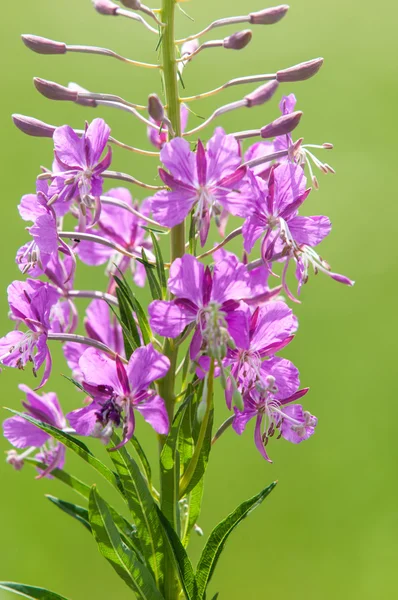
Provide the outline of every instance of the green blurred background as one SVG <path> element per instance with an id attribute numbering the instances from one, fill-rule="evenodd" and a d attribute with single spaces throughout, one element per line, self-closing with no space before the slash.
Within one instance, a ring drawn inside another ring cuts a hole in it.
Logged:
<path id="1" fill-rule="evenodd" d="M 184 80 L 189 95 L 215 87 L 232 77 L 271 71 L 318 56 L 325 56 L 325 65 L 317 77 L 307 82 L 281 86 L 281 93 L 295 92 L 304 115 L 299 131 L 308 143 L 334 142 L 335 151 L 322 156 L 336 168 L 337 176 L 319 176 L 321 188 L 307 202 L 308 214 L 329 214 L 335 229 L 321 250 L 334 269 L 357 280 L 352 290 L 319 275 L 303 289 L 302 305 L 294 308 L 301 322 L 298 335 L 286 354 L 301 368 L 302 384 L 312 386 L 305 405 L 320 418 L 316 436 L 297 447 L 282 441 L 269 445 L 274 465 L 265 463 L 253 446 L 251 434 L 238 439 L 231 430 L 216 444 L 208 472 L 201 524 L 205 534 L 235 506 L 276 478 L 279 485 L 262 507 L 248 519 L 232 537 L 218 567 L 211 590 L 221 592 L 220 599 L 277 597 L 304 600 L 345 598 L 366 600 L 396 596 L 398 545 L 398 464 L 396 378 L 397 237 L 396 158 L 397 41 L 396 28 L 398 9 L 392 0 L 377 5 L 369 0 L 342 1 L 292 0 L 289 16 L 273 27 L 255 27 L 252 44 L 240 53 L 212 49 L 201 54 L 185 71 Z M 157 73 L 138 70 L 105 58 L 76 55 L 41 57 L 26 50 L 18 35 L 29 32 L 72 43 L 102 45 L 139 60 L 156 61 L 155 39 L 135 22 L 96 15 L 89 0 L 24 0 L 4 4 L 1 13 L 1 117 L 2 215 L 1 333 L 8 331 L 6 285 L 20 275 L 14 263 L 15 251 L 27 238 L 16 208 L 22 194 L 33 191 L 39 165 L 51 165 L 52 142 L 25 137 L 13 127 L 10 116 L 14 112 L 31 115 L 51 123 L 81 127 L 84 120 L 101 115 L 111 124 L 114 136 L 139 147 L 146 144 L 145 130 L 126 114 L 106 109 L 100 113 L 72 105 L 51 102 L 36 94 L 31 82 L 33 75 L 64 83 L 73 80 L 93 91 L 117 94 L 144 104 L 148 93 L 161 90 Z M 130 598 L 129 591 L 99 554 L 90 536 L 79 524 L 58 511 L 44 497 L 45 492 L 71 500 L 63 485 L 49 480 L 34 481 L 34 471 L 28 466 L 20 473 L 0 462 L 1 485 L 0 508 L 0 580 L 14 580 L 48 587 L 73 600 Z M 194 32 L 216 18 L 264 8 L 261 0 L 243 4 L 237 0 L 193 0 L 183 5 L 195 19 L 195 23 L 178 14 L 178 32 Z M 276 99 L 263 108 L 237 112 L 220 122 L 230 131 L 261 126 L 279 114 Z M 80 397 L 59 374 L 67 371 L 60 349 L 55 349 L 55 368 L 49 388 L 56 390 L 66 411 L 80 405 Z M 21 381 L 33 385 L 32 375 L 6 370 L 1 374 L 1 404 L 19 408 L 20 395 L 16 385 Z M 115 151 L 114 165 L 151 183 L 156 173 L 156 163 Z M 102 268 L 90 270 L 79 264 L 76 288 L 102 288 L 105 283 Z M 235 88 L 214 99 L 192 107 L 205 116 L 220 102 L 236 100 L 244 90 Z M 68 469 L 90 482 L 97 480 L 95 474 L 68 455 Z M 140 422 L 141 439 L 155 460 L 155 438 Z M 192 555 L 196 559 L 204 540 L 197 537 L 192 541 Z M 220 38 L 234 29 L 215 31 Z M 106 484 L 100 481 L 100 490 L 107 494 Z M 9 446 L 1 439 L 1 451 Z"/>

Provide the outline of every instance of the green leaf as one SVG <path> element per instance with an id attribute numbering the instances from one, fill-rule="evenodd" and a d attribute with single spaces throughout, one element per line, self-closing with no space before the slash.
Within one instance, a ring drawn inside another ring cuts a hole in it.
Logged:
<path id="1" fill-rule="evenodd" d="M 86 484 L 75 477 L 71 475 L 65 471 L 60 469 L 54 469 L 51 473 L 52 476 L 66 484 L 84 498 L 88 500 L 91 488 Z M 26 457 L 24 461 L 36 466 L 37 467 L 42 470 L 45 470 L 48 466 L 34 458 L 30 457 Z"/>
<path id="2" fill-rule="evenodd" d="M 115 488 L 120 492 L 122 491 L 122 486 L 116 474 L 112 471 L 98 459 L 95 457 L 84 443 L 70 435 L 48 424 L 41 422 L 27 414 L 23 413 L 7 408 L 8 411 L 24 419 L 30 423 L 36 426 L 43 431 L 47 433 L 73 451 L 94 468 L 98 472 Z"/>
<path id="3" fill-rule="evenodd" d="M 143 469 L 147 479 L 149 486 L 151 486 L 152 480 L 152 473 L 150 464 L 148 459 L 139 441 L 136 436 L 132 436 L 130 441 L 134 448 L 140 460 Z"/>
<path id="4" fill-rule="evenodd" d="M 50 591 L 43 588 L 36 587 L 12 582 L 0 582 L 0 589 L 34 600 L 67 600 L 65 597 Z"/>
<path id="5" fill-rule="evenodd" d="M 152 240 L 154 253 L 156 258 L 156 267 L 159 281 L 161 286 L 162 298 L 165 299 L 167 292 L 167 280 L 166 278 L 164 262 L 161 250 L 157 239 L 154 233 L 150 231 L 151 238 Z"/>
<path id="6" fill-rule="evenodd" d="M 204 475 L 206 470 L 209 458 L 211 447 L 212 433 L 213 423 L 214 409 L 212 408 L 210 412 L 202 446 L 195 469 L 187 487 L 185 491 L 184 495 L 189 494 L 198 484 Z"/>
<path id="7" fill-rule="evenodd" d="M 194 256 L 196 256 L 197 236 L 196 238 L 196 224 L 195 220 L 193 216 L 193 210 L 191 213 L 190 227 L 189 230 L 189 253 L 193 255 Z"/>
<path id="8" fill-rule="evenodd" d="M 276 486 L 276 481 L 252 498 L 242 503 L 238 508 L 214 528 L 201 554 L 196 573 L 196 579 L 198 587 L 198 599 L 201 600 L 204 596 L 207 587 L 222 551 L 229 536 L 238 524 L 253 510 L 258 507 Z"/>
<path id="9" fill-rule="evenodd" d="M 85 395 L 92 395 L 88 393 L 80 383 L 71 377 L 68 376 L 64 374 L 61 374 L 62 376 L 63 377 L 72 383 L 81 391 L 85 393 Z"/>
<path id="10" fill-rule="evenodd" d="M 112 311 L 116 316 L 119 323 L 122 329 L 125 351 L 127 359 L 129 359 L 134 350 L 140 346 L 141 342 L 137 326 L 128 302 L 125 298 L 122 291 L 116 286 L 116 295 L 118 299 L 119 311 L 120 315 L 117 314 L 113 306 L 111 306 L 109 302 L 108 305 Z"/>
<path id="11" fill-rule="evenodd" d="M 153 300 L 158 300 L 162 299 L 162 291 L 158 280 L 155 275 L 153 271 L 153 267 L 148 263 L 146 254 L 144 249 L 142 249 L 142 255 L 143 259 L 142 263 L 145 269 L 150 289 Z"/>
<path id="12" fill-rule="evenodd" d="M 188 503 L 188 512 L 186 516 L 186 523 L 183 541 L 185 547 L 188 545 L 190 534 L 193 528 L 198 521 L 200 515 L 203 496 L 204 486 L 204 475 L 189 494 L 187 499 Z"/>
<path id="13" fill-rule="evenodd" d="M 173 559 L 173 562 L 177 572 L 179 580 L 186 596 L 187 600 L 196 600 L 196 584 L 195 577 L 192 565 L 184 548 L 177 534 L 161 510 L 157 507 L 159 518 L 163 527 L 163 535 L 166 542 L 168 544 L 170 553 Z"/>
<path id="14" fill-rule="evenodd" d="M 219 595 L 218 591 L 214 596 L 212 600 L 217 600 Z"/>
<path id="15" fill-rule="evenodd" d="M 179 534 L 180 521 L 179 508 L 179 482 L 180 478 L 179 457 L 177 457 L 178 438 L 185 411 L 192 397 L 192 395 L 186 399 L 177 412 L 174 418 L 170 432 L 166 439 L 160 456 L 162 512 Z"/>
<path id="16" fill-rule="evenodd" d="M 138 323 L 145 346 L 150 343 L 152 338 L 152 334 L 147 317 L 145 312 L 142 308 L 135 295 L 126 281 L 124 277 L 121 279 L 115 275 L 114 278 L 117 283 L 118 287 L 122 290 L 123 294 L 128 302 L 135 313 L 138 321 Z"/>
<path id="17" fill-rule="evenodd" d="M 145 226 L 141 226 L 141 228 L 149 232 L 153 232 L 160 235 L 167 235 L 170 233 L 170 229 L 160 229 L 159 227 L 151 226 L 147 226 L 149 225 Z"/>
<path id="18" fill-rule="evenodd" d="M 197 407 L 202 393 L 201 386 L 196 391 L 192 383 L 188 385 L 187 393 L 192 394 L 193 392 L 193 397 L 191 401 L 188 405 L 181 425 L 179 437 L 179 452 L 183 469 L 185 470 L 191 459 L 193 454 L 198 432 L 195 426 L 196 420 Z M 185 518 L 185 525 L 183 535 L 183 543 L 185 547 L 188 545 L 190 534 L 193 526 L 197 523 L 200 513 L 203 494 L 204 480 L 203 475 L 196 484 L 186 496 L 187 504 L 187 514 Z"/>
<path id="19" fill-rule="evenodd" d="M 66 501 L 64 501 L 51 495 L 46 495 L 47 499 L 55 505 L 64 512 L 77 520 L 85 527 L 91 532 L 91 528 L 89 520 L 88 510 L 85 508 Z"/>
<path id="20" fill-rule="evenodd" d="M 89 509 L 89 519 L 93 534 L 98 544 L 100 552 L 109 562 L 118 574 L 135 593 L 137 597 L 143 600 L 163 600 L 163 597 L 156 587 L 155 582 L 151 574 L 135 553 L 124 544 L 114 523 L 106 502 L 100 497 L 94 485 L 90 494 Z"/>
<path id="21" fill-rule="evenodd" d="M 160 588 L 163 578 L 162 564 L 163 558 L 163 551 L 162 528 L 157 512 L 155 501 L 141 472 L 137 464 L 130 455 L 124 446 L 115 451 L 110 451 L 110 456 L 119 475 L 133 520 L 137 528 L 137 538 L 139 539 L 143 554 L 149 565 L 154 576 L 158 588 Z M 115 433 L 111 441 L 116 445 L 119 441 Z"/>

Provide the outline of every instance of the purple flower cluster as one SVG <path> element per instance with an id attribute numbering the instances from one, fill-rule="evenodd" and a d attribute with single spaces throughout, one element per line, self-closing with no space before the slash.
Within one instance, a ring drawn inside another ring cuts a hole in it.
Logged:
<path id="1" fill-rule="evenodd" d="M 74 431 L 77 435 L 98 437 L 108 444 L 115 428 L 122 428 L 122 446 L 134 435 L 137 411 L 160 436 L 169 433 L 169 415 L 157 384 L 170 370 L 170 359 L 154 347 L 162 343 L 156 336 L 175 340 L 177 346 L 189 338 L 189 355 L 194 384 L 215 375 L 222 384 L 234 431 L 241 435 L 250 419 L 255 419 L 254 442 L 264 458 L 270 461 L 265 447 L 275 433 L 296 445 L 314 433 L 317 420 L 298 402 L 309 390 L 300 388 L 298 368 L 278 354 L 293 340 L 298 322 L 281 294 L 298 303 L 287 283 L 288 266 L 293 261 L 299 294 L 312 268 L 314 273 L 321 271 L 343 284 L 353 285 L 347 277 L 334 273 L 315 249 L 331 230 L 330 220 L 324 215 L 306 216 L 299 214 L 311 190 L 304 171 L 308 167 L 312 186 L 319 187 L 310 162 L 326 173 L 334 170 L 317 159 L 300 138 L 296 143 L 285 123 L 294 115 L 295 97 L 291 94 L 280 101 L 282 116 L 267 128 L 276 135 L 273 140 L 254 144 L 243 153 L 241 137 L 217 128 L 206 144 L 199 139 L 194 150 L 184 137 L 169 139 L 163 122 L 149 118 L 148 139 L 160 152 L 162 186 L 141 185 L 156 192 L 140 204 L 126 188 L 118 187 L 103 193 L 103 177 L 111 164 L 110 129 L 102 119 L 96 119 L 80 133 L 67 126 L 53 129 L 55 159 L 51 170 L 45 170 L 37 177 L 36 193 L 23 196 L 18 210 L 23 220 L 33 223 L 27 230 L 32 239 L 17 251 L 16 263 L 28 279 L 14 282 L 7 288 L 13 329 L 0 340 L 0 360 L 3 365 L 23 369 L 31 362 L 34 376 L 44 363 L 44 371 L 39 388 L 47 383 L 51 369 L 50 341 L 60 339 L 73 378 L 88 395 L 83 406 L 64 417 L 54 393 L 39 395 L 25 386 L 27 414 L 55 427 Z M 122 328 L 108 304 L 118 307 L 115 276 L 131 278 L 138 287 L 145 286 L 147 268 L 153 268 L 157 258 L 147 226 L 162 227 L 166 232 L 191 217 L 190 247 L 205 247 L 214 219 L 221 241 L 198 256 L 195 252 L 182 255 L 169 265 L 168 297 L 156 298 L 148 306 L 151 342 L 144 344 L 136 313 L 130 312 L 142 344 L 126 357 Z M 4 434 L 14 447 L 26 450 L 21 456 L 12 450 L 7 460 L 20 469 L 24 456 L 40 448 L 37 458 L 48 466 L 41 476 L 64 463 L 64 448 L 21 417 L 13 417 L 4 422 Z M 73 289 L 77 258 L 89 266 L 106 264 L 106 292 Z M 83 321 L 85 336 L 76 333 L 79 322 L 76 302 L 78 298 L 92 298 Z M 222 246 L 242 235 L 242 257 L 227 252 Z M 244 219 L 239 228 L 224 237 L 229 216 Z M 187 110 L 183 105 L 181 115 L 184 129 L 187 124 Z M 271 277 L 281 278 L 281 285 L 270 287 Z M 75 219 L 75 224 L 68 232 L 64 224 Z M 112 179 L 129 177 L 112 171 Z M 257 256 L 250 256 L 259 241 Z"/>

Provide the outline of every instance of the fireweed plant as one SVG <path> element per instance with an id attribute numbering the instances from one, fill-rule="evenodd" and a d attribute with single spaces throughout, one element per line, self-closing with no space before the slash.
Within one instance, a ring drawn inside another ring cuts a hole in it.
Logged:
<path id="1" fill-rule="evenodd" d="M 57 478 L 81 496 L 81 506 L 50 496 L 50 501 L 90 530 L 101 553 L 138 598 L 145 600 L 209 599 L 208 585 L 229 534 L 273 490 L 274 482 L 235 510 L 212 531 L 195 571 L 185 550 L 192 532 L 203 534 L 198 524 L 206 470 L 212 446 L 229 428 L 243 437 L 249 421 L 254 420 L 254 445 L 266 461 L 271 462 L 268 442 L 273 437 L 297 444 L 313 436 L 318 420 L 301 405 L 309 388 L 300 388 L 298 369 L 280 354 L 295 336 L 298 322 L 286 301 L 297 302 L 301 287 L 314 274 L 321 272 L 348 286 L 354 282 L 333 272 L 316 248 L 332 229 L 328 216 L 300 216 L 301 207 L 318 181 L 313 169 L 332 174 L 334 170 L 313 153 L 317 150 L 332 150 L 332 144 L 305 144 L 293 134 L 302 117 L 293 94 L 283 95 L 287 85 L 316 75 L 324 60 L 319 58 L 271 73 L 237 77 L 210 91 L 184 97 L 183 73 L 197 54 L 211 48 L 241 51 L 252 40 L 249 28 L 220 39 L 201 41 L 209 32 L 226 25 L 249 24 L 256 28 L 278 23 L 289 10 L 286 5 L 214 21 L 200 33 L 176 40 L 174 23 L 178 0 L 162 0 L 162 8 L 152 10 L 137 0 L 121 0 L 123 7 L 108 0 L 94 0 L 94 9 L 104 16 L 130 19 L 150 34 L 160 60 L 155 64 L 139 63 L 105 48 L 72 45 L 32 35 L 21 36 L 26 46 L 39 54 L 94 53 L 156 72 L 161 82 L 161 95 L 151 94 L 145 107 L 111 94 L 92 93 L 74 83 L 67 86 L 35 78 L 36 89 L 47 98 L 94 107 L 121 108 L 147 128 L 151 152 L 114 139 L 106 122 L 99 117 L 77 129 L 53 126 L 27 116 L 13 115 L 15 125 L 27 135 L 52 139 L 55 161 L 38 175 L 35 191 L 22 197 L 18 212 L 27 224 L 27 243 L 18 250 L 16 260 L 22 276 L 8 287 L 11 329 L 0 341 L 1 364 L 19 369 L 31 368 L 39 383 L 34 390 L 20 384 L 24 409 L 3 422 L 4 434 L 13 447 L 6 460 L 18 470 L 26 463 L 34 464 L 40 477 Z M 274 120 L 258 129 L 228 133 L 219 127 L 209 133 L 208 125 L 230 111 L 261 106 L 280 93 L 281 100 Z M 125 500 L 130 517 L 119 514 L 97 491 L 64 470 L 67 449 L 75 453 L 94 468 Z M 52 368 L 51 346 L 60 340 L 72 381 L 79 390 L 75 410 L 65 415 L 55 393 L 46 391 Z M 157 186 L 112 169 L 112 149 L 116 145 L 131 153 L 133 173 L 135 153 L 159 158 Z M 239 100 L 222 106 L 200 124 L 189 129 L 190 104 L 241 84 L 261 85 Z M 107 264 L 104 291 L 74 289 L 74 275 L 80 261 L 88 265 Z M 150 466 L 139 439 L 142 418 L 152 426 L 159 449 L 160 486 L 154 486 Z M 0 587 L 31 598 L 61 599 L 60 595 L 35 587 L 5 582 Z M 97 438 L 107 446 L 112 465 L 110 469 L 85 446 L 84 437 Z M 146 190 L 147 197 L 141 204 L 125 186 L 103 191 L 105 178 Z M 79 298 L 92 299 L 83 319 L 85 335 L 77 334 Z M 225 402 L 232 416 L 213 430 L 214 412 Z M 146 308 L 137 298 L 136 291 L 147 284 L 153 301 Z M 237 257 L 225 248 L 232 239 L 241 240 L 242 250 Z M 240 226 L 227 233 L 229 215 L 240 219 Z M 170 254 L 163 257 L 159 240 L 169 239 Z M 297 281 L 297 291 L 287 284 L 289 266 Z M 215 379 L 224 391 L 214 398 Z"/>

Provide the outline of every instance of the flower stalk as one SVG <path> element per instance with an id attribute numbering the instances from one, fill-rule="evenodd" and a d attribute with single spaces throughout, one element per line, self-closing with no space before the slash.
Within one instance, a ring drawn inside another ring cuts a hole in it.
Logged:
<path id="1" fill-rule="evenodd" d="M 178 73 L 175 38 L 175 12 L 176 4 L 175 0 L 162 0 L 161 19 L 164 24 L 161 35 L 164 88 L 166 99 L 168 118 L 172 126 L 169 131 L 169 136 L 181 136 L 180 103 L 178 85 Z M 169 358 L 171 367 L 166 376 L 159 384 L 159 392 L 165 402 L 170 422 L 173 418 L 175 401 L 175 384 L 178 353 L 178 348 L 175 348 L 172 340 L 166 339 L 164 344 L 163 353 Z M 170 263 L 185 254 L 185 220 L 171 229 L 170 238 Z M 166 556 L 164 568 L 164 594 L 165 600 L 177 600 L 180 596 L 180 589 L 176 579 L 174 566 Z M 177 529 L 175 506 L 166 516 L 171 520 L 172 528 Z M 165 509 L 165 500 L 162 493 L 161 500 L 161 508 Z"/>

